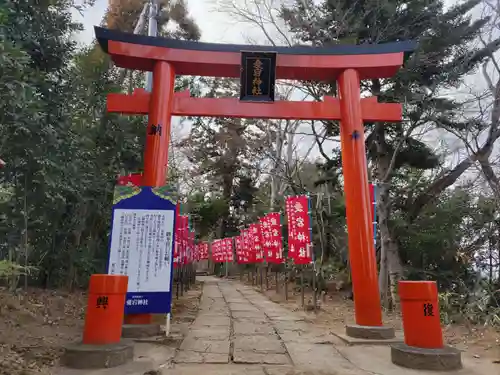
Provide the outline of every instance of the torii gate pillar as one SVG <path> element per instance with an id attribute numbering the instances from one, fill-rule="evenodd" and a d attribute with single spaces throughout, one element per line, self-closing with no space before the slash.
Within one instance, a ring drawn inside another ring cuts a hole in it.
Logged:
<path id="1" fill-rule="evenodd" d="M 376 257 L 374 252 L 370 194 L 369 189 L 363 123 L 360 99 L 360 81 L 358 72 L 353 69 L 348 69 L 339 74 L 338 85 L 340 97 L 341 118 L 340 127 L 342 164 L 344 180 L 344 188 L 348 234 L 348 241 L 356 317 L 356 323 L 361 326 L 382 327 L 381 307 L 378 283 Z"/>
<path id="2" fill-rule="evenodd" d="M 166 181 L 166 177 L 168 156 L 168 149 L 170 140 L 172 109 L 175 79 L 175 72 L 173 66 L 169 62 L 163 61 L 159 61 L 154 64 L 152 92 L 149 109 L 148 123 L 144 156 L 144 169 L 143 186 L 148 186 L 157 187 L 165 185 Z"/>

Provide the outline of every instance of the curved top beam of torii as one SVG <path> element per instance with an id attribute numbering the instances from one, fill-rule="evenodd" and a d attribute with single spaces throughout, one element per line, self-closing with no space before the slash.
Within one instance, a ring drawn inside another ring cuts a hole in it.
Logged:
<path id="1" fill-rule="evenodd" d="M 117 66 L 130 69 L 152 71 L 154 62 L 160 60 L 169 61 L 174 67 L 176 74 L 235 78 L 240 76 L 241 51 L 277 52 L 276 79 L 284 79 L 322 81 L 330 81 L 335 79 L 341 71 L 351 68 L 356 69 L 362 79 L 387 78 L 393 76 L 402 65 L 405 53 L 411 53 L 416 47 L 415 41 L 409 41 L 378 44 L 346 45 L 336 45 L 329 47 L 316 47 L 304 46 L 282 47 L 205 43 L 139 35 L 99 27 L 95 27 L 96 37 L 102 49 L 110 55 Z"/>

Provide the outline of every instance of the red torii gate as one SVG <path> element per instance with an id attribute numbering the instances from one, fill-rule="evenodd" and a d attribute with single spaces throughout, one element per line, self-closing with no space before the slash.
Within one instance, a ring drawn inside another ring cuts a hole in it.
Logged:
<path id="1" fill-rule="evenodd" d="M 356 325 L 346 328 L 350 336 L 387 338 L 395 334 L 387 327 L 383 327 L 377 275 L 377 264 L 374 250 L 370 195 L 368 181 L 363 122 L 396 122 L 402 119 L 402 104 L 388 103 L 378 103 L 376 97 L 360 98 L 360 79 L 388 78 L 394 75 L 403 64 L 404 54 L 414 51 L 415 43 L 410 41 L 381 44 L 371 44 L 351 46 L 339 45 L 328 47 L 273 47 L 203 43 L 137 35 L 96 27 L 96 37 L 103 50 L 109 54 L 116 65 L 123 68 L 154 72 L 152 93 L 137 88 L 132 95 L 108 94 L 108 111 L 129 114 L 149 114 L 145 149 L 143 186 L 160 186 L 164 184 L 167 164 L 171 116 L 184 116 L 332 120 L 341 120 L 341 147 L 346 203 L 349 251 L 352 274 L 355 307 Z M 174 93 L 175 75 L 191 75 L 236 78 L 241 74 L 241 51 L 277 53 L 275 78 L 308 81 L 327 81 L 338 80 L 339 98 L 327 97 L 321 102 L 278 101 L 271 103 L 244 102 L 234 98 L 191 98 L 188 92 Z"/>

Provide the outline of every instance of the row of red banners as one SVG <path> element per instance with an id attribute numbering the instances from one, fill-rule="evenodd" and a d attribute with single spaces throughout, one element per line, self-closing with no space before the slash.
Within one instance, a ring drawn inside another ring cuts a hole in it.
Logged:
<path id="1" fill-rule="evenodd" d="M 206 242 L 195 243 L 195 232 L 189 229 L 189 217 L 186 215 L 179 215 L 180 210 L 178 206 L 175 233 L 174 260 L 173 258 L 174 267 L 178 267 L 180 265 L 185 265 L 197 261 L 209 259 L 209 244 Z"/>
<path id="2" fill-rule="evenodd" d="M 236 262 L 240 264 L 259 263 L 265 262 L 278 264 L 284 261 L 282 236 L 281 213 L 270 213 L 259 219 L 258 223 L 250 224 L 248 228 L 241 230 L 240 235 L 235 237 L 216 240 L 212 243 L 212 258 L 214 262 L 233 262 L 233 239 L 234 241 L 234 253 L 236 257 Z M 312 247 L 311 220 L 308 196 L 295 196 L 286 198 L 286 212 L 288 231 L 288 258 L 293 260 L 295 264 L 308 264 L 312 262 Z"/>
<path id="3" fill-rule="evenodd" d="M 234 238 L 226 238 L 213 241 L 211 247 L 211 257 L 214 262 L 236 262 L 240 264 L 268 262 L 278 264 L 284 262 L 281 219 L 280 213 L 269 213 L 256 223 L 250 224 L 248 228 L 241 230 L 240 234 Z M 295 264 L 309 264 L 312 260 L 312 242 L 311 219 L 309 209 L 309 196 L 295 196 L 286 198 L 286 212 L 288 228 L 288 258 L 293 259 Z M 195 243 L 195 232 L 189 229 L 189 216 L 180 214 L 180 204 L 177 208 L 173 261 L 175 267 L 188 264 L 197 261 L 209 259 L 209 246 L 208 242 Z M 117 183 L 121 185 L 133 185 L 140 186 L 142 179 L 142 174 L 132 174 L 127 176 L 119 176 Z M 235 260 L 233 254 L 237 255 Z"/>
<path id="4" fill-rule="evenodd" d="M 236 262 L 240 264 L 260 263 L 264 262 L 278 264 L 284 262 L 281 217 L 281 213 L 269 213 L 256 223 L 250 224 L 248 228 L 241 230 L 240 235 L 234 237 L 214 240 L 211 245 L 211 259 L 215 262 Z M 309 196 L 296 196 L 286 198 L 286 213 L 288 228 L 288 258 L 293 259 L 295 264 L 309 264 L 312 260 L 312 252 L 311 219 L 309 209 Z M 195 233 L 189 229 L 189 216 L 177 214 L 177 221 L 176 236 L 174 255 L 174 266 L 185 265 L 195 261 L 209 259 L 209 244 L 205 242 L 195 244 Z"/>
<path id="5" fill-rule="evenodd" d="M 235 237 L 214 240 L 210 247 L 208 242 L 195 243 L 195 232 L 189 229 L 189 216 L 180 214 L 180 208 L 178 204 L 177 211 L 175 234 L 174 261 L 175 267 L 210 258 L 215 262 L 236 262 L 240 264 L 259 263 L 265 262 L 278 264 L 284 261 L 282 236 L 281 213 L 270 213 L 263 217 L 256 223 L 250 224 L 248 228 L 241 230 L 239 235 Z M 293 260 L 294 264 L 308 264 L 313 261 L 312 242 L 312 224 L 310 212 L 310 200 L 308 195 L 287 197 L 285 202 L 288 232 L 288 258 Z M 140 175 L 119 176 L 118 184 L 123 185 L 132 184 L 140 186 Z M 370 196 L 373 203 L 372 210 L 372 216 L 375 224 L 374 210 L 375 200 L 374 187 L 370 183 Z M 208 251 L 211 247 L 211 257 Z"/>

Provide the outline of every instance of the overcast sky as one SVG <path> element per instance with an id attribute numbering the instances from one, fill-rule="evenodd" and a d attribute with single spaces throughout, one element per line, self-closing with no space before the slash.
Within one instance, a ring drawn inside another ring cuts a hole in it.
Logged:
<path id="1" fill-rule="evenodd" d="M 188 5 L 189 13 L 196 21 L 202 32 L 202 41 L 220 43 L 247 43 L 249 37 L 262 43 L 266 43 L 261 34 L 257 28 L 247 25 L 237 24 L 231 17 L 220 10 L 217 5 L 221 0 L 185 0 Z M 88 44 L 92 42 L 94 38 L 93 26 L 100 24 L 102 20 L 108 4 L 108 0 L 96 0 L 95 5 L 84 12 L 83 17 L 77 12 L 73 12 L 74 19 L 84 24 L 85 30 L 75 37 L 82 44 Z M 297 135 L 295 141 L 300 144 L 299 150 L 307 150 L 314 139 L 311 132 L 310 125 L 306 125 L 303 133 L 311 133 L 311 136 L 303 135 Z M 183 122 L 182 129 L 179 126 L 179 118 L 174 117 L 173 122 L 174 132 L 180 132 L 185 135 L 189 130 L 189 124 Z M 326 150 L 338 147 L 338 143 L 332 142 L 330 148 L 327 141 L 325 145 Z M 302 100 L 304 94 L 298 93 L 291 97 L 295 100 Z M 315 158 L 320 155 L 316 150 L 309 155 Z"/>
<path id="2" fill-rule="evenodd" d="M 231 17 L 218 10 L 217 4 L 221 0 L 185 0 L 188 5 L 189 11 L 198 24 L 202 31 L 202 41 L 210 42 L 229 43 L 245 43 L 247 35 L 257 35 L 257 30 L 252 30 L 246 25 L 237 25 Z M 85 28 L 84 32 L 77 36 L 78 40 L 87 44 L 93 40 L 93 26 L 101 23 L 108 4 L 108 0 L 95 0 L 95 5 L 91 8 L 85 11 L 83 17 L 77 12 L 73 12 L 75 20 L 82 22 Z M 457 2 L 457 0 L 445 0 L 445 4 L 452 4 Z"/>
<path id="3" fill-rule="evenodd" d="M 223 0 L 186 0 L 190 14 L 195 20 L 202 32 L 202 41 L 221 43 L 246 43 L 249 37 L 261 43 L 265 42 L 259 29 L 246 24 L 236 23 L 232 17 L 217 8 L 217 3 Z M 89 44 L 94 40 L 93 26 L 101 23 L 108 4 L 108 0 L 96 0 L 94 6 L 84 12 L 83 16 L 76 12 L 73 13 L 75 19 L 83 24 L 86 30 L 75 36 L 81 44 Z M 461 148 L 461 143 L 447 136 L 445 137 L 439 137 L 441 142 L 445 142 L 450 150 Z M 313 139 L 312 137 L 305 137 L 310 139 L 306 140 L 303 135 L 298 137 L 295 141 L 304 145 L 303 149 L 307 150 Z M 470 78 L 471 83 L 476 87 L 481 84 L 482 79 L 482 75 L 476 75 Z M 337 148 L 338 144 L 334 142 L 326 142 L 325 152 L 333 148 Z M 459 152 L 454 153 L 453 161 L 450 163 L 453 164 L 463 157 Z M 184 134 L 189 129 L 189 125 L 183 124 L 182 129 Z M 450 5 L 458 1 L 456 0 L 447 0 L 444 2 Z M 174 128 L 180 129 L 177 125 L 179 119 L 174 119 Z M 319 156 L 319 152 L 316 151 L 311 154 L 312 158 Z M 304 132 L 310 133 L 309 124 Z M 300 100 L 300 98 L 294 96 L 293 99 Z M 455 90 L 456 93 L 461 90 Z"/>
<path id="4" fill-rule="evenodd" d="M 213 0 L 186 0 L 190 14 L 196 21 L 202 31 L 202 40 L 207 42 L 242 43 L 245 41 L 244 34 L 246 35 L 248 30 L 243 27 L 237 25 L 225 14 L 216 10 L 216 2 Z M 106 9 L 108 5 L 108 0 L 96 0 L 95 5 L 90 9 L 85 12 L 83 17 L 76 12 L 73 13 L 76 20 L 83 23 L 85 28 L 84 32 L 77 36 L 78 40 L 84 43 L 90 43 L 93 39 L 93 26 L 101 23 Z"/>

